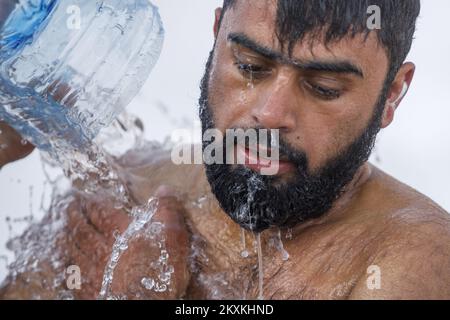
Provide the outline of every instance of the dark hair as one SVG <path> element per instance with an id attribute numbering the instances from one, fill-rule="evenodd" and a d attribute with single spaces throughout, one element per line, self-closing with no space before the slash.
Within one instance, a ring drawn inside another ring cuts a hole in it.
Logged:
<path id="1" fill-rule="evenodd" d="M 323 33 L 325 37 L 325 44 L 340 40 L 349 35 L 354 36 L 361 33 L 368 35 L 371 30 L 367 26 L 368 15 L 367 10 L 370 5 L 377 5 L 381 10 L 381 29 L 376 31 L 380 42 L 387 51 L 390 62 L 390 70 L 386 80 L 392 82 L 396 74 L 410 51 L 415 31 L 416 21 L 420 11 L 420 0 L 278 0 L 276 23 L 277 27 L 276 34 L 282 46 L 287 46 L 289 54 L 292 54 L 293 47 L 297 42 L 303 40 L 308 34 L 318 35 Z M 235 4 L 237 0 L 224 0 L 223 13 Z"/>

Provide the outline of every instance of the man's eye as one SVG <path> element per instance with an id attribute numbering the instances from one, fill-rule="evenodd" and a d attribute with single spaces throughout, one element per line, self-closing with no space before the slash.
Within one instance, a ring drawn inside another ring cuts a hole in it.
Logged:
<path id="1" fill-rule="evenodd" d="M 237 62 L 235 64 L 243 76 L 247 78 L 252 80 L 256 79 L 260 79 L 270 74 L 270 70 L 258 65 Z"/>
<path id="2" fill-rule="evenodd" d="M 341 96 L 341 92 L 338 90 L 328 88 L 312 83 L 306 82 L 306 84 L 309 90 L 314 94 L 320 98 L 326 100 L 330 100 L 337 99 Z"/>

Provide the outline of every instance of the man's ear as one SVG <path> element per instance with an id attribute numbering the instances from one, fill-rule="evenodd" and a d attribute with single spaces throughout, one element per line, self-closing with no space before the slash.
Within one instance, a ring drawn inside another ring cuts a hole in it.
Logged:
<path id="1" fill-rule="evenodd" d="M 218 33 L 219 33 L 220 25 L 222 14 L 222 7 L 221 9 L 220 7 L 215 10 L 215 20 L 213 30 L 215 39 L 217 39 Z"/>
<path id="2" fill-rule="evenodd" d="M 387 127 L 392 123 L 396 111 L 401 102 L 406 95 L 409 89 L 413 79 L 415 71 L 415 66 L 412 62 L 407 62 L 401 66 L 390 88 L 386 103 L 384 112 L 382 120 L 382 129 Z"/>

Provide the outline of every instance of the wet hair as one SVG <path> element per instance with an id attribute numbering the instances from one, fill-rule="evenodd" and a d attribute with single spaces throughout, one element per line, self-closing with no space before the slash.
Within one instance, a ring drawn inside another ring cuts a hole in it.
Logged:
<path id="1" fill-rule="evenodd" d="M 370 16 L 367 12 L 369 6 L 376 5 L 381 9 L 381 30 L 376 30 L 379 41 L 386 50 L 390 64 L 389 72 L 386 81 L 390 84 L 405 60 L 411 48 L 416 27 L 416 21 L 420 12 L 420 0 L 278 0 L 276 23 L 277 28 L 276 35 L 283 47 L 287 48 L 288 53 L 291 54 L 295 44 L 300 41 L 304 40 L 306 36 L 324 36 L 325 44 L 340 40 L 349 35 L 353 37 L 359 34 L 368 35 L 371 30 L 367 27 L 367 20 Z M 224 0 L 222 16 L 227 10 L 235 5 L 238 0 Z"/>

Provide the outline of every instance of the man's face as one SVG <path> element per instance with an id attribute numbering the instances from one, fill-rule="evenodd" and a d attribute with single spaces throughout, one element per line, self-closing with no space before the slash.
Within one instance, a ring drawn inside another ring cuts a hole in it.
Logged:
<path id="1" fill-rule="evenodd" d="M 226 213 L 245 228 L 258 231 L 274 225 L 280 226 L 318 216 L 327 211 L 360 166 L 366 161 L 376 135 L 380 128 L 380 120 L 386 98 L 384 87 L 388 66 L 388 60 L 385 51 L 372 33 L 365 41 L 363 35 L 349 37 L 326 46 L 319 40 L 311 43 L 308 39 L 296 44 L 290 56 L 278 40 L 275 32 L 276 2 L 267 0 L 255 2 L 238 1 L 235 7 L 226 11 L 203 84 L 201 106 L 201 117 L 205 129 L 213 126 L 223 132 L 230 128 L 256 128 L 279 129 L 281 144 L 280 157 L 287 161 L 288 167 L 275 177 L 263 177 L 248 168 L 222 165 L 206 165 L 207 175 L 213 191 Z"/>

